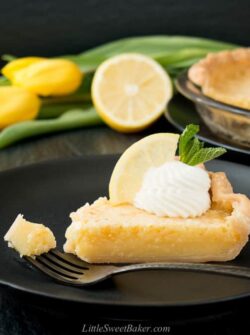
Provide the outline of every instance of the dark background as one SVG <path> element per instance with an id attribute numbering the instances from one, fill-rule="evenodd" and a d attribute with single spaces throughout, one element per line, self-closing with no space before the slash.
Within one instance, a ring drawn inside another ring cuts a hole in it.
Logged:
<path id="1" fill-rule="evenodd" d="M 180 34 L 214 38 L 246 45 L 249 45 L 250 27 L 249 19 L 250 9 L 250 0 L 123 0 L 11 0 L 0 0 L 0 54 L 13 54 L 18 56 L 29 55 L 35 55 L 48 56 L 79 52 L 83 50 L 108 41 L 127 36 L 157 34 Z"/>
<path id="2" fill-rule="evenodd" d="M 76 53 L 105 42 L 124 37 L 156 34 L 185 35 L 207 37 L 245 45 L 249 45 L 250 28 L 250 0 L 109 0 L 0 0 L 0 54 L 12 54 L 18 56 L 32 55 L 49 56 Z M 8 290 L 2 286 L 0 297 L 0 335 L 29 335 L 80 334 L 80 329 L 88 308 L 83 306 L 75 308 L 64 304 L 57 306 L 56 302 L 46 301 L 42 303 L 41 298 L 33 297 L 33 302 L 27 295 L 20 297 L 17 292 Z M 11 147 L 0 153 L 0 170 L 19 165 L 23 165 L 53 158 L 68 157 L 90 153 L 85 141 L 86 137 L 92 144 L 91 151 L 97 153 L 115 153 L 123 151 L 137 137 L 118 134 L 107 128 L 103 127 L 96 129 L 75 131 L 34 140 Z M 162 320 L 173 327 L 171 334 L 221 334 L 225 335 L 240 334 L 246 334 L 249 327 L 249 318 L 246 314 L 249 310 L 249 300 L 245 305 L 227 306 L 227 311 L 218 311 L 212 308 L 212 312 L 207 311 L 203 317 L 198 316 L 198 312 L 186 311 L 182 314 L 174 313 L 173 319 L 181 319 L 171 322 L 169 311 L 164 312 Z M 150 314 L 149 322 L 157 316 L 157 312 Z M 101 317 L 104 312 L 93 313 L 93 317 Z M 81 313 L 80 317 L 71 315 L 77 310 Z M 127 318 L 123 312 L 120 317 Z M 77 332 L 72 331 L 75 325 Z M 165 127 L 165 123 L 160 126 Z"/>

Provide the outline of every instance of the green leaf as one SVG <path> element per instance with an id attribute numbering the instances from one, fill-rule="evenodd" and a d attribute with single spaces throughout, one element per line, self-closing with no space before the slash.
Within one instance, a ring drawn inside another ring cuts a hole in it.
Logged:
<path id="1" fill-rule="evenodd" d="M 206 161 L 212 160 L 220 156 L 225 153 L 226 153 L 226 149 L 221 147 L 215 148 L 210 147 L 208 148 L 203 148 L 196 152 L 193 156 L 188 162 L 188 164 L 193 166 L 198 164 L 208 162 Z"/>
<path id="2" fill-rule="evenodd" d="M 89 102 L 83 103 L 85 102 L 79 102 L 75 101 L 77 102 L 68 103 L 64 102 L 60 103 L 42 104 L 41 108 L 37 117 L 37 119 L 46 119 L 55 118 L 70 110 L 79 110 L 83 109 L 85 110 L 91 107 L 91 105 Z"/>
<path id="3" fill-rule="evenodd" d="M 1 59 L 4 61 L 9 62 L 16 59 L 16 57 L 12 55 L 8 54 L 3 54 L 5 55 L 2 55 Z"/>
<path id="4" fill-rule="evenodd" d="M 221 148 L 204 148 L 204 143 L 202 142 L 195 136 L 199 130 L 199 126 L 197 125 L 189 124 L 184 130 L 180 137 L 179 142 L 179 149 L 180 161 L 186 164 L 191 165 L 196 165 L 213 159 L 225 153 L 227 149 Z"/>
<path id="5" fill-rule="evenodd" d="M 181 136 L 180 135 L 179 146 L 179 154 L 181 157 L 181 161 L 183 161 L 182 158 L 184 158 L 186 151 L 187 153 L 191 148 L 193 143 L 191 142 L 195 134 L 198 133 L 199 129 L 199 126 L 197 125 L 189 124 L 184 130 Z M 187 150 L 188 148 L 189 150 Z"/>
<path id="6" fill-rule="evenodd" d="M 9 126 L 4 129 L 0 132 L 0 149 L 4 148 L 14 143 L 23 139 L 45 134 L 68 130 L 73 129 L 95 126 L 103 124 L 103 122 L 96 112 L 94 108 L 90 108 L 86 110 L 81 109 L 75 110 L 69 110 L 60 116 L 53 119 L 33 120 L 20 122 Z"/>
<path id="7" fill-rule="evenodd" d="M 2 76 L 1 78 L 0 76 L 0 86 L 9 86 L 10 84 L 9 80 L 6 78 Z"/>
<path id="8" fill-rule="evenodd" d="M 150 56 L 160 63 L 167 71 L 176 67 L 180 69 L 186 68 L 204 56 L 209 52 L 213 52 L 232 49 L 238 47 L 237 45 L 222 42 L 203 38 L 190 37 L 184 36 L 173 36 L 164 35 L 160 36 L 148 36 L 127 38 L 108 43 L 86 51 L 77 55 L 67 55 L 62 57 L 72 60 L 80 67 L 83 72 L 94 72 L 99 65 L 105 60 L 115 55 L 123 53 L 141 53 Z"/>
<path id="9" fill-rule="evenodd" d="M 190 143 L 186 148 L 185 161 L 189 162 L 196 152 L 200 150 L 202 146 L 202 144 L 199 140 L 198 138 L 195 138 L 188 143 Z"/>

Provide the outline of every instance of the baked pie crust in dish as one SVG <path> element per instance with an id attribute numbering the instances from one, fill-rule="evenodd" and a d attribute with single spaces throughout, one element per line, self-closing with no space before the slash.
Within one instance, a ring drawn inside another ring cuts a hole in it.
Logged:
<path id="1" fill-rule="evenodd" d="M 174 261 L 187 262 L 228 261 L 236 257 L 247 242 L 250 231 L 250 201 L 245 195 L 233 193 L 232 186 L 223 172 L 216 173 L 209 173 L 211 180 L 210 194 L 211 198 L 211 208 L 201 216 L 192 218 L 160 217 L 137 208 L 130 204 L 112 205 L 107 198 L 100 198 L 91 205 L 87 204 L 71 214 L 72 223 L 66 231 L 66 242 L 64 246 L 65 252 L 73 253 L 85 261 L 93 263 L 115 263 L 162 262 Z"/>
<path id="2" fill-rule="evenodd" d="M 188 74 L 189 79 L 195 84 L 201 87 L 203 94 L 215 100 L 231 105 L 246 109 L 250 109 L 250 96 L 249 92 L 250 82 L 250 48 L 242 48 L 231 51 L 224 51 L 217 53 L 207 55 L 207 57 L 190 67 Z"/>

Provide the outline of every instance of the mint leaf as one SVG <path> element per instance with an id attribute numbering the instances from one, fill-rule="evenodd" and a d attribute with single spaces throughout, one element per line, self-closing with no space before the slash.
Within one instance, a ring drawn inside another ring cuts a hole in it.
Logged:
<path id="1" fill-rule="evenodd" d="M 203 148 L 196 152 L 193 156 L 188 162 L 187 164 L 192 165 L 192 166 L 200 164 L 216 158 L 220 156 L 226 152 L 226 149 L 220 147 L 216 148 L 208 147 L 210 148 Z"/>
<path id="2" fill-rule="evenodd" d="M 183 162 L 185 162 L 185 157 L 193 145 L 193 138 L 199 130 L 199 126 L 198 125 L 190 124 L 184 130 L 180 137 L 179 142 L 179 150 L 180 160 Z"/>
<path id="3" fill-rule="evenodd" d="M 201 149 L 203 145 L 202 144 L 196 136 L 192 141 L 189 142 L 192 144 L 190 147 L 187 145 L 186 150 L 185 159 L 183 159 L 187 162 L 189 162 L 195 154 L 197 152 Z"/>
<path id="4" fill-rule="evenodd" d="M 204 148 L 204 143 L 199 141 L 199 139 L 195 136 L 199 130 L 199 126 L 197 125 L 189 124 L 185 129 L 180 137 L 179 144 L 179 149 L 180 161 L 189 165 L 193 166 L 198 164 L 203 163 L 218 157 L 226 152 L 226 149 L 220 147 L 216 148 L 208 147 L 210 148 Z"/>

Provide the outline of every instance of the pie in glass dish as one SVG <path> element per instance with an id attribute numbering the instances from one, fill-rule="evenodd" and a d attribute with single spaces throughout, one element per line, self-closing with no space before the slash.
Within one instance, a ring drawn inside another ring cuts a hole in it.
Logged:
<path id="1" fill-rule="evenodd" d="M 249 93 L 250 81 L 250 48 L 240 48 L 234 50 L 208 54 L 205 58 L 201 60 L 190 68 L 188 74 L 189 79 L 196 85 L 201 87 L 203 94 L 217 101 L 227 104 L 245 109 L 250 109 L 250 97 Z"/>

